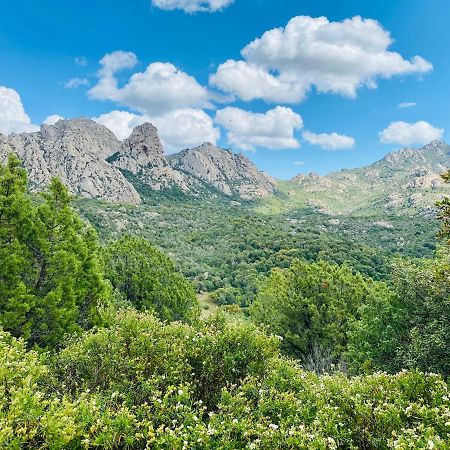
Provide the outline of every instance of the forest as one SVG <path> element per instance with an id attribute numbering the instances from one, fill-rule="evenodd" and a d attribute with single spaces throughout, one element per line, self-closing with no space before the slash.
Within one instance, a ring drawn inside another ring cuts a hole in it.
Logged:
<path id="1" fill-rule="evenodd" d="M 161 205 L 150 197 L 144 206 L 132 209 L 74 199 L 60 180 L 54 178 L 47 191 L 38 195 L 28 192 L 26 173 L 18 159 L 12 155 L 0 169 L 0 448 L 17 449 L 378 449 L 450 449 L 450 224 L 450 199 L 438 203 L 438 217 L 365 219 L 342 217 L 337 221 L 308 210 L 277 216 L 261 216 L 249 208 L 212 203 L 196 207 L 176 197 Z M 196 296 L 205 292 L 219 307 L 217 313 L 204 315 Z"/>

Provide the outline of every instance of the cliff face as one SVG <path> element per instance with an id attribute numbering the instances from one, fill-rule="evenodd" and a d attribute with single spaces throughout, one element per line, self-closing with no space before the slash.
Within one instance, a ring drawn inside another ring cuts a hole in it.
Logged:
<path id="1" fill-rule="evenodd" d="M 73 194 L 114 202 L 139 204 L 140 198 L 137 192 L 117 168 L 110 165 L 105 158 L 116 152 L 120 146 L 120 142 L 115 138 L 114 134 L 105 127 L 87 119 L 74 119 L 72 120 L 62 120 L 53 125 L 43 125 L 38 132 L 30 133 L 15 134 L 0 138 L 0 157 L 4 160 L 7 154 L 13 152 L 21 159 L 27 171 L 32 189 L 43 189 L 50 181 L 52 177 L 57 176 L 67 185 Z"/>
<path id="2" fill-rule="evenodd" d="M 187 191 L 188 187 L 182 174 L 172 169 L 165 156 L 162 145 L 155 127 L 149 123 L 135 127 L 130 137 L 123 141 L 117 153 L 110 158 L 113 166 L 129 172 L 138 177 L 144 184 L 148 185 L 151 189 L 158 190 L 176 185 L 180 187 L 183 191 Z"/>
<path id="3" fill-rule="evenodd" d="M 247 158 L 240 154 L 236 154 L 228 150 L 224 150 L 209 143 L 205 143 L 200 146 L 192 149 L 185 150 L 168 158 L 171 166 L 185 175 L 189 186 L 191 190 L 197 190 L 203 185 L 212 186 L 227 195 L 235 195 L 245 199 L 255 199 L 269 196 L 275 189 L 275 180 L 258 170 L 254 164 Z"/>

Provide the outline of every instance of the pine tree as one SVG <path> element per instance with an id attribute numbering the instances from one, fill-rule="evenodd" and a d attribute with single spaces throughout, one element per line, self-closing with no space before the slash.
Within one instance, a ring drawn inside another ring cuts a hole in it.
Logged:
<path id="1" fill-rule="evenodd" d="M 102 279 L 99 261 L 99 245 L 95 231 L 81 220 L 71 206 L 71 198 L 67 189 L 57 178 L 52 181 L 40 204 L 34 205 L 26 191 L 26 175 L 16 157 L 10 157 L 7 166 L 0 169 L 0 281 L 0 320 L 3 328 L 16 336 L 21 336 L 28 340 L 28 344 L 54 348 L 60 343 L 64 334 L 78 331 L 98 323 L 98 304 L 107 300 L 110 285 Z"/>

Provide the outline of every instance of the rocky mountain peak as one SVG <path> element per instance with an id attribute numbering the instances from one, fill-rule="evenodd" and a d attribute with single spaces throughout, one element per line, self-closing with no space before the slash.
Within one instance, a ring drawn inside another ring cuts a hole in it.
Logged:
<path id="1" fill-rule="evenodd" d="M 135 127 L 129 137 L 122 142 L 121 154 L 134 160 L 137 166 L 157 165 L 161 162 L 158 160 L 164 159 L 164 150 L 158 134 L 157 128 L 148 122 Z"/>
<path id="2" fill-rule="evenodd" d="M 57 176 L 67 185 L 72 193 L 83 196 L 121 203 L 140 203 L 139 195 L 132 185 L 125 178 L 120 171 L 110 165 L 105 158 L 118 150 L 120 143 L 109 129 L 88 119 L 81 119 L 61 120 L 53 125 L 43 125 L 39 131 L 32 133 L 23 133 L 19 135 L 11 135 L 7 138 L 0 140 L 0 157 L 12 152 L 16 154 L 22 161 L 27 170 L 31 188 L 42 190 L 48 185 L 52 177 Z"/>
<path id="3" fill-rule="evenodd" d="M 134 128 L 130 136 L 122 142 L 120 149 L 110 160 L 115 167 L 126 171 L 138 177 L 144 184 L 148 185 L 151 189 L 158 190 L 176 185 L 183 190 L 188 190 L 183 175 L 173 170 L 170 166 L 165 156 L 162 144 L 159 138 L 157 128 L 150 123 L 145 123 Z"/>
<path id="4" fill-rule="evenodd" d="M 60 143 L 64 146 L 63 150 L 69 153 L 77 154 L 79 152 L 91 152 L 105 159 L 119 150 L 120 143 L 112 132 L 104 126 L 99 124 L 92 120 L 83 117 L 67 120 L 60 120 L 52 125 L 42 125 L 38 133 L 40 139 L 44 142 L 56 142 Z"/>
<path id="5" fill-rule="evenodd" d="M 237 195 L 245 199 L 252 199 L 265 197 L 271 194 L 275 187 L 275 181 L 265 174 L 259 171 L 251 161 L 244 156 L 216 146 L 210 143 L 206 142 L 195 148 L 185 150 L 168 158 L 169 162 L 173 168 L 187 175 L 191 189 L 200 190 L 202 185 L 210 185 L 227 195 Z"/>

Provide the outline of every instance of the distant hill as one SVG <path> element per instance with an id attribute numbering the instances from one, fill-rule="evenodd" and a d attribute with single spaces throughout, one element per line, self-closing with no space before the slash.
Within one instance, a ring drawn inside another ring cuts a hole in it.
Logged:
<path id="1" fill-rule="evenodd" d="M 298 175 L 288 182 L 280 182 L 278 186 L 279 194 L 261 205 L 262 209 L 276 211 L 294 209 L 301 206 L 309 206 L 322 212 L 333 214 L 366 214 L 375 212 L 402 213 L 426 213 L 434 210 L 434 203 L 445 195 L 450 195 L 450 187 L 443 182 L 441 177 L 450 167 L 450 146 L 443 142 L 435 141 L 419 149 L 407 148 L 389 154 L 379 161 L 361 168 L 344 170 L 323 176 L 312 173 Z"/>

